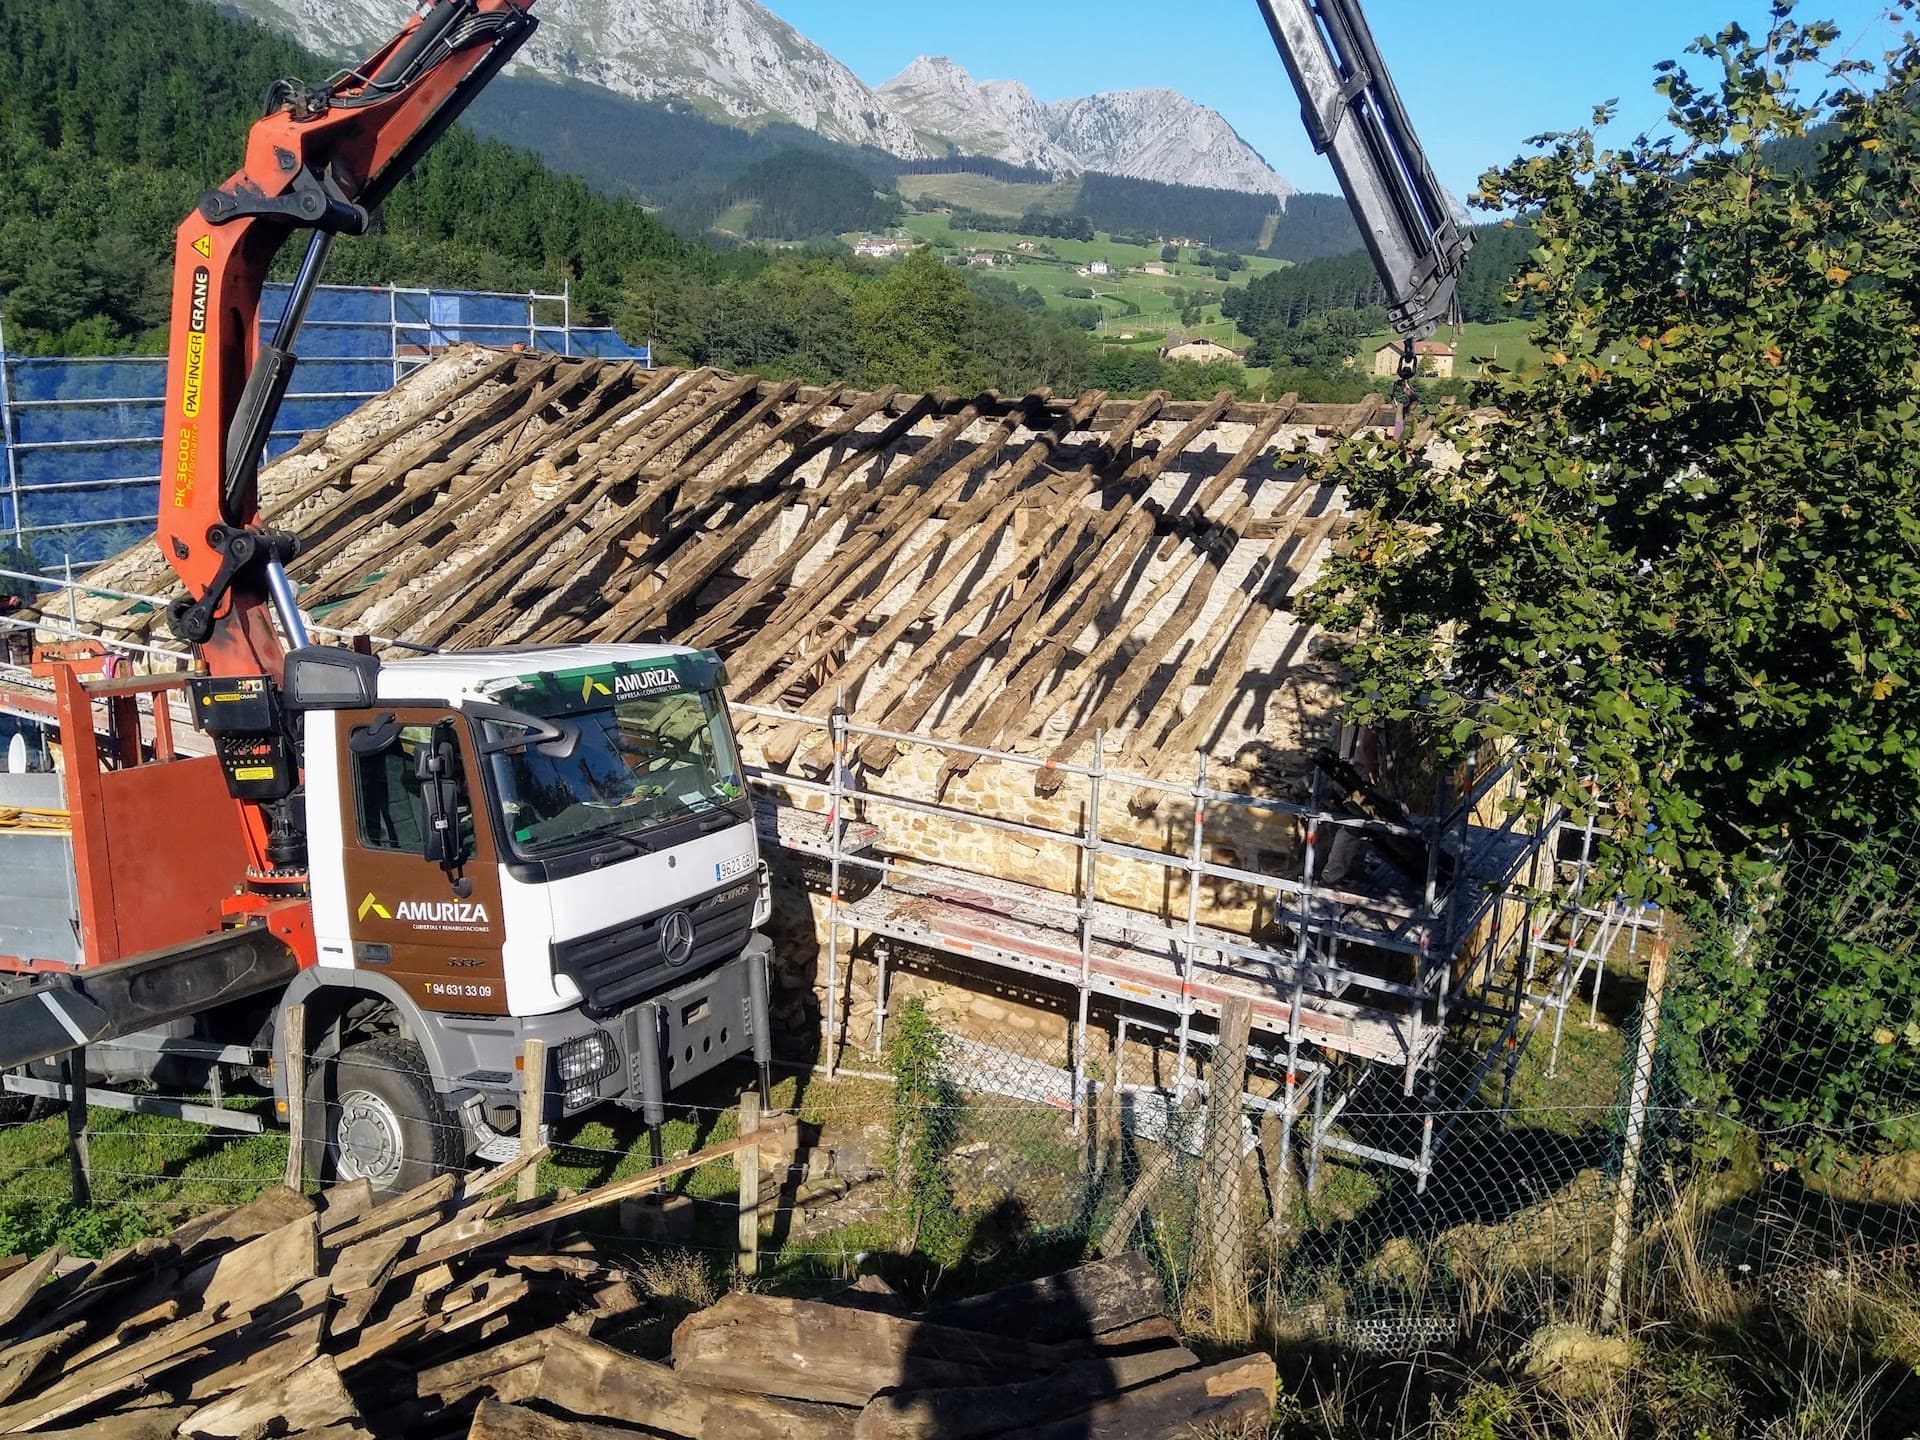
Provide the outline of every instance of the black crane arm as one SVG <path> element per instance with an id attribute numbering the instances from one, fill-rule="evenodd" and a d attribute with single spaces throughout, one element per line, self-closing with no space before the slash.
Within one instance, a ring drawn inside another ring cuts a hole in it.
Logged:
<path id="1" fill-rule="evenodd" d="M 1386 290 L 1393 328 L 1410 343 L 1428 337 L 1454 310 L 1457 284 L 1473 241 L 1473 233 L 1456 219 L 1451 202 L 1436 180 L 1357 0 L 1258 0 L 1301 102 L 1304 122 L 1317 151 L 1328 156 Z"/>

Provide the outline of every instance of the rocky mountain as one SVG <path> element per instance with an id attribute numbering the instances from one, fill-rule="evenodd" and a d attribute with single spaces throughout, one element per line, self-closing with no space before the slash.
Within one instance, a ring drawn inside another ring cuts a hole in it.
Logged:
<path id="1" fill-rule="evenodd" d="M 682 101 L 710 117 L 750 126 L 772 121 L 790 122 L 846 145 L 875 147 L 912 160 L 928 154 L 911 126 L 832 56 L 753 0 L 542 0 L 536 11 L 542 25 L 516 59 L 513 69 L 588 83 L 634 99 Z M 407 13 L 402 0 L 227 0 L 325 56 L 357 56 L 393 33 Z"/>
<path id="2" fill-rule="evenodd" d="M 1161 89 L 1120 91 L 1046 105 L 1018 81 L 975 82 L 964 69 L 944 57 L 920 58 L 878 90 L 878 96 L 909 121 L 930 149 L 978 155 L 1069 174 L 1091 170 L 1149 180 L 1288 197 L 1296 190 L 1238 135 L 1222 116 L 1174 91 Z"/>
<path id="3" fill-rule="evenodd" d="M 539 0 L 540 27 L 514 63 L 514 72 L 597 87 L 631 99 L 680 105 L 711 119 L 749 128 L 789 123 L 846 146 L 871 147 L 911 161 L 954 152 L 979 155 L 1065 174 L 1096 170 L 1128 177 L 1286 197 L 1294 192 L 1220 115 L 1170 90 L 1124 91 L 1046 105 L 1018 81 L 975 82 L 961 67 L 943 58 L 920 58 L 876 92 L 820 47 L 753 0 Z M 221 0 L 328 56 L 354 60 L 393 33 L 406 14 L 405 0 Z"/>

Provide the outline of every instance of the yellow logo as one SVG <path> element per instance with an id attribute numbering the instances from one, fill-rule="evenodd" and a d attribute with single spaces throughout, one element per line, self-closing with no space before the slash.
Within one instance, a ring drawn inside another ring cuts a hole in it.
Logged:
<path id="1" fill-rule="evenodd" d="M 591 701 L 596 694 L 602 696 L 611 696 L 609 689 L 591 675 L 587 675 L 584 679 L 582 690 L 582 701 Z"/>
<path id="2" fill-rule="evenodd" d="M 210 259 L 211 251 L 211 235 L 203 235 L 192 242 L 191 248 L 204 259 Z"/>
<path id="3" fill-rule="evenodd" d="M 369 914 L 373 914 L 384 920 L 389 920 L 393 918 L 388 909 L 381 904 L 373 893 L 369 892 L 360 904 L 357 914 L 357 918 L 362 921 L 366 920 Z"/>

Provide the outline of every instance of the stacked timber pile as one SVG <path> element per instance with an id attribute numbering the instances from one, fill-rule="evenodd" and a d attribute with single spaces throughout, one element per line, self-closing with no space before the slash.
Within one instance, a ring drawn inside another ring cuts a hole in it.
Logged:
<path id="1" fill-rule="evenodd" d="M 284 1187 L 94 1262 L 68 1260 L 58 1248 L 31 1260 L 0 1261 L 0 1433 L 112 1440 L 158 1440 L 175 1435 L 225 1440 L 307 1435 L 353 1440 L 364 1437 L 460 1435 L 481 1395 L 527 1394 L 558 1325 L 586 1331 L 641 1310 L 647 1302 L 617 1265 L 567 1229 L 590 1212 L 652 1191 L 668 1176 L 744 1148 L 733 1140 L 647 1173 L 576 1196 L 516 1201 L 514 1182 L 543 1152 L 462 1179 L 450 1174 L 378 1205 L 364 1180 L 336 1186 L 320 1202 Z"/>
<path id="2" fill-rule="evenodd" d="M 1207 1366 L 1177 1340 L 1157 1277 L 1141 1255 L 1126 1255 L 912 1316 L 885 1288 L 854 1287 L 833 1303 L 737 1292 L 682 1319 L 672 1334 L 672 1364 L 637 1357 L 603 1342 L 658 1319 L 658 1305 L 569 1224 L 590 1212 L 654 1190 L 666 1176 L 742 1149 L 738 1139 L 582 1195 L 517 1201 L 510 1183 L 539 1157 L 460 1179 L 450 1175 L 379 1205 L 363 1181 L 334 1188 L 321 1202 L 284 1188 L 97 1261 L 68 1261 L 58 1248 L 32 1260 L 0 1261 L 0 1433 L 113 1440 L 438 1437 L 504 1440 L 609 1440 L 640 1435 L 722 1440 L 955 1440 L 1015 1434 L 1047 1440 L 1142 1440 L 1263 1423 L 1275 1401 L 1275 1367 L 1267 1356 Z"/>
<path id="3" fill-rule="evenodd" d="M 1018 1435 L 1024 1440 L 1147 1440 L 1263 1429 L 1276 1401 L 1276 1367 L 1266 1354 L 1209 1366 L 1182 1345 L 1166 1316 L 1163 1288 L 1144 1256 L 1131 1254 L 911 1316 L 889 1293 L 857 1288 L 833 1303 L 737 1292 L 682 1321 L 673 1335 L 671 1366 L 637 1358 L 571 1332 L 556 1333 L 523 1402 L 483 1399 L 472 1422 L 471 1440 L 619 1440 L 641 1434 L 716 1440 L 969 1440 Z"/>

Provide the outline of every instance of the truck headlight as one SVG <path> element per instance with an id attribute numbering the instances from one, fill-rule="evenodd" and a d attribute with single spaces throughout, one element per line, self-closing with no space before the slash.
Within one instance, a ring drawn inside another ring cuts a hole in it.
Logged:
<path id="1" fill-rule="evenodd" d="M 559 1077 L 569 1092 L 569 1103 L 576 1090 L 604 1078 L 617 1068 L 617 1052 L 611 1037 L 605 1031 L 597 1030 L 590 1034 L 567 1041 L 557 1048 L 556 1061 Z"/>
<path id="2" fill-rule="evenodd" d="M 752 928 L 758 930 L 765 926 L 771 918 L 772 906 L 772 891 L 769 865 L 764 859 L 758 863 L 758 885 L 752 919 Z"/>

